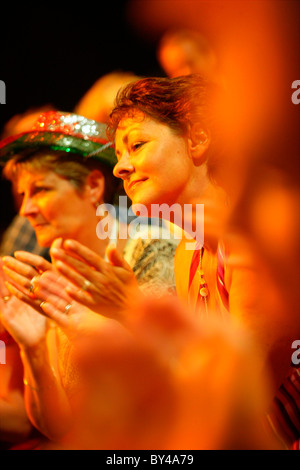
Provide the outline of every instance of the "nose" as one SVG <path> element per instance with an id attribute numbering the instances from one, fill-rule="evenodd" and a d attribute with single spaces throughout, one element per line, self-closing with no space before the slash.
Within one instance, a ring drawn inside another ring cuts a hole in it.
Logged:
<path id="1" fill-rule="evenodd" d="M 34 202 L 32 197 L 24 195 L 21 206 L 19 212 L 20 215 L 26 217 L 33 216 L 31 215 L 36 215 L 39 211 L 37 204 Z"/>
<path id="2" fill-rule="evenodd" d="M 133 173 L 135 169 L 133 165 L 129 156 L 128 152 L 124 152 L 124 153 L 115 166 L 113 172 L 114 176 L 121 179 L 125 180 Z"/>

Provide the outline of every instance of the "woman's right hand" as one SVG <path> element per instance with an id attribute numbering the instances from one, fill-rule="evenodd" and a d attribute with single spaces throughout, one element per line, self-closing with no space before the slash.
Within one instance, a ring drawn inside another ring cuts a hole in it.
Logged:
<path id="1" fill-rule="evenodd" d="M 0 259 L 0 320 L 4 327 L 19 345 L 20 347 L 24 349 L 35 346 L 45 339 L 45 336 L 49 325 L 49 321 L 45 316 L 41 314 L 42 310 L 39 306 L 39 301 L 35 300 L 35 305 L 34 307 L 23 301 L 12 293 L 12 290 L 16 290 L 7 280 L 7 278 L 3 270 L 3 263 Z"/>
<path id="2" fill-rule="evenodd" d="M 28 252 L 20 251 L 15 252 L 15 257 L 7 256 L 3 257 L 3 270 L 9 281 L 6 285 L 10 293 L 29 305 L 40 313 L 44 313 L 40 307 L 41 300 L 37 299 L 34 294 L 35 282 L 41 273 L 49 270 L 53 270 L 52 264 L 40 256 L 32 254 Z"/>

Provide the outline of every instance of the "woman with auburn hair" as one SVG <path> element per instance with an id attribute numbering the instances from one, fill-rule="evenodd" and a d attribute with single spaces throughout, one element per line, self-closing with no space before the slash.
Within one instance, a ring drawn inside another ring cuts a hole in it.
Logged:
<path id="1" fill-rule="evenodd" d="M 260 350 L 259 357 L 263 374 L 270 374 L 274 391 L 280 388 L 274 401 L 275 409 L 267 417 L 272 429 L 277 428 L 282 439 L 289 448 L 299 439 L 300 425 L 295 408 L 299 410 L 299 376 L 296 369 L 290 369 L 291 345 L 296 331 L 300 331 L 299 319 L 286 299 L 270 269 L 270 261 L 258 248 L 260 244 L 238 224 L 234 227 L 230 225 L 237 189 L 234 185 L 236 178 L 230 160 L 232 150 L 226 140 L 221 123 L 224 115 L 222 94 L 217 86 L 195 74 L 176 78 L 146 78 L 131 84 L 119 92 L 109 127 L 109 136 L 115 139 L 115 149 L 118 162 L 114 169 L 114 174 L 123 180 L 125 191 L 134 204 L 142 204 L 146 206 L 150 215 L 153 204 L 177 204 L 182 207 L 188 204 L 192 206 L 190 226 L 195 226 L 197 204 L 204 204 L 204 245 L 195 237 L 194 251 L 187 249 L 186 240 L 182 240 L 176 252 L 175 265 L 176 286 L 178 295 L 187 300 L 192 309 L 198 311 L 201 316 L 221 315 L 229 320 L 241 322 L 253 337 Z"/>

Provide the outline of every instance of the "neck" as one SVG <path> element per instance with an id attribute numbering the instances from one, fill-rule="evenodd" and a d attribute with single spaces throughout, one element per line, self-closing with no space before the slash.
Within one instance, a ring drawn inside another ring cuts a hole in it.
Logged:
<path id="1" fill-rule="evenodd" d="M 197 234 L 196 237 L 197 240 L 203 236 L 203 229 L 204 231 L 204 249 L 215 252 L 217 248 L 218 242 L 223 236 L 227 221 L 229 212 L 228 198 L 224 190 L 220 187 L 215 185 L 208 180 L 205 185 L 202 186 L 201 190 L 196 191 L 189 196 L 188 200 L 185 200 L 184 209 L 188 203 L 192 209 L 188 213 L 190 218 L 189 227 L 192 227 L 192 234 Z M 201 209 L 203 206 L 204 212 Z"/>
<path id="2" fill-rule="evenodd" d="M 105 239 L 103 240 L 98 238 L 96 232 L 96 224 L 93 225 L 90 225 L 89 228 L 88 233 L 81 232 L 79 236 L 76 237 L 76 240 L 83 245 L 96 253 L 102 257 L 104 257 L 106 248 L 109 242 L 109 239 Z"/>
<path id="3" fill-rule="evenodd" d="M 94 212 L 78 231 L 76 238 L 77 241 L 96 253 L 102 257 L 106 256 L 105 255 L 105 251 L 109 243 L 115 223 L 114 218 L 110 214 L 100 217 L 99 218 Z"/>

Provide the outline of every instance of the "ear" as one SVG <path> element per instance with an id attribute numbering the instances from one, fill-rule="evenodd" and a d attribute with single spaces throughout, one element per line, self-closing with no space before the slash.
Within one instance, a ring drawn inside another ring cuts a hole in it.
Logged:
<path id="1" fill-rule="evenodd" d="M 190 155 L 199 165 L 204 162 L 206 158 L 206 152 L 209 147 L 210 143 L 210 133 L 199 124 L 192 124 L 189 130 L 188 142 Z"/>
<path id="2" fill-rule="evenodd" d="M 85 189 L 87 198 L 89 198 L 91 203 L 96 206 L 100 203 L 102 203 L 104 198 L 105 184 L 105 179 L 103 174 L 100 170 L 94 169 L 89 174 L 86 181 Z"/>

